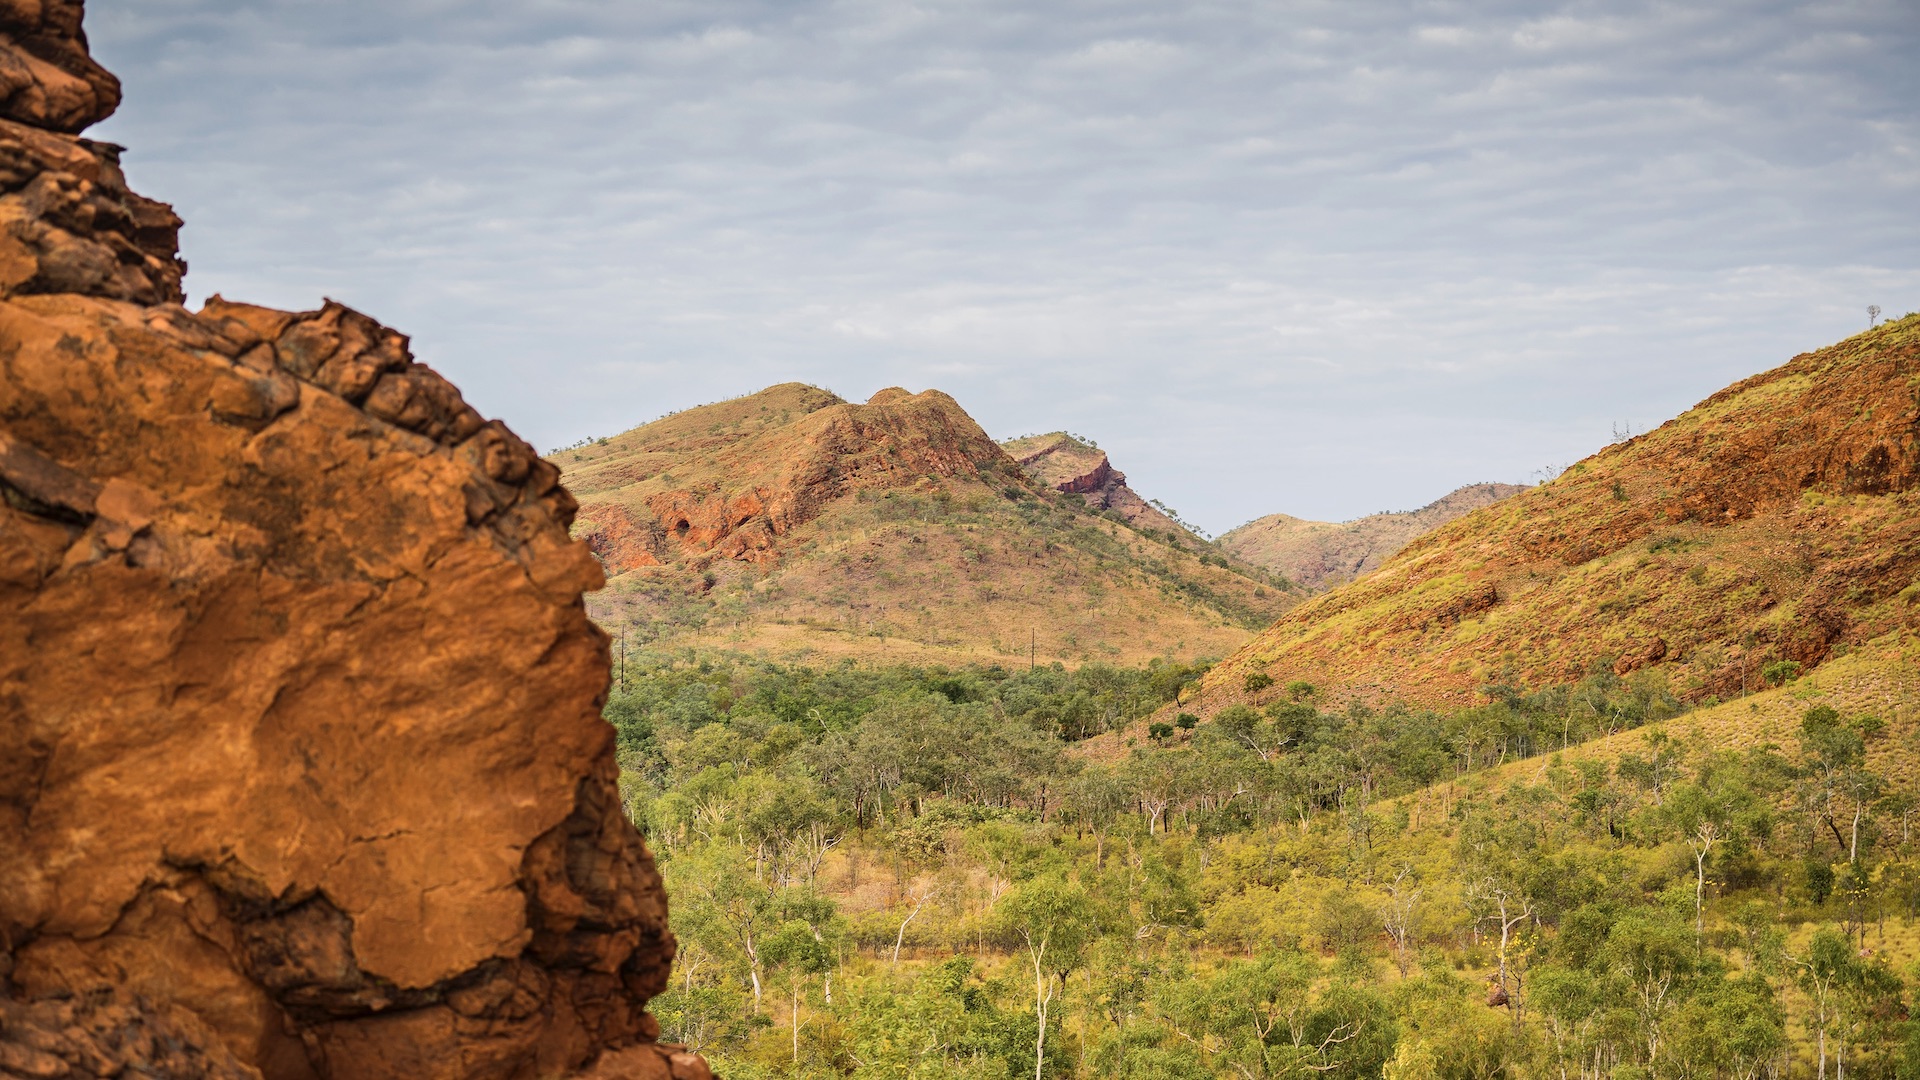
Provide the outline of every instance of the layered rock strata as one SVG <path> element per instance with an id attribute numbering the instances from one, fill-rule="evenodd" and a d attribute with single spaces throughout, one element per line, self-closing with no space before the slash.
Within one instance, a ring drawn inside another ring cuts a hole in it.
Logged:
<path id="1" fill-rule="evenodd" d="M 295 314 L 216 299 L 185 309 L 172 210 L 127 190 L 115 147 L 70 134 L 112 111 L 118 85 L 87 58 L 78 3 L 5 1 L 0 6 L 0 483 L 0 1076 L 260 1076 L 282 1080 L 566 1076 L 705 1077 L 699 1059 L 661 1045 L 645 1003 L 664 986 L 674 950 L 659 878 L 643 842 L 618 808 L 611 732 L 598 715 L 608 676 L 607 639 L 586 619 L 581 592 L 601 584 L 599 564 L 567 534 L 575 507 L 554 469 L 500 423 L 481 418 L 446 380 L 411 358 L 406 337 L 338 303 Z"/>
<path id="2" fill-rule="evenodd" d="M 1059 492 L 1080 495 L 1091 509 L 1111 511 L 1136 528 L 1156 531 L 1197 543 L 1202 541 L 1176 520 L 1140 496 L 1128 484 L 1126 475 L 1113 467 L 1108 455 L 1093 445 L 1063 431 L 1011 440 L 1001 445 L 1036 480 Z"/>
<path id="3" fill-rule="evenodd" d="M 118 80 L 91 58 L 82 26 L 83 0 L 0 0 L 0 117 L 62 133 L 74 134 L 110 115 L 119 105 L 121 90 Z"/>

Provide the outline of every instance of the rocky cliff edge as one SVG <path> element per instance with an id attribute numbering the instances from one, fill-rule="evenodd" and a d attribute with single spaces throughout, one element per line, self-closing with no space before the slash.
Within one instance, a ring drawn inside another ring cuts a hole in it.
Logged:
<path id="1" fill-rule="evenodd" d="M 1007 440 L 1000 444 L 1032 478 L 1056 491 L 1080 495 L 1091 509 L 1111 511 L 1137 529 L 1150 530 L 1195 543 L 1204 542 L 1183 525 L 1138 495 L 1129 485 L 1125 474 L 1113 468 L 1108 456 L 1094 445 L 1064 431 Z"/>
<path id="2" fill-rule="evenodd" d="M 0 1075 L 321 1078 L 706 1077 L 699 1058 L 659 1044 L 645 1003 L 663 987 L 674 951 L 660 880 L 642 840 L 618 809 L 611 731 L 598 716 L 608 679 L 607 639 L 587 620 L 581 594 L 602 581 L 596 561 L 567 532 L 575 507 L 552 466 L 409 354 L 406 337 L 336 303 L 298 314 L 215 300 L 185 309 L 172 210 L 127 190 L 115 147 L 73 134 L 114 109 L 119 85 L 87 56 L 79 2 L 0 0 L 0 680 Z"/>

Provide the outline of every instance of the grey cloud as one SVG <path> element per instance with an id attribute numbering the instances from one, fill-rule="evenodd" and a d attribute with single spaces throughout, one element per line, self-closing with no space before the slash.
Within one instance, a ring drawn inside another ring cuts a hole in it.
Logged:
<path id="1" fill-rule="evenodd" d="M 1649 426 L 1736 378 L 1864 326 L 1864 304 L 1920 309 L 1920 138 L 1919 18 L 1906 0 L 1848 3 L 1001 3 L 267 2 L 93 0 L 95 51 L 128 82 L 129 104 L 97 133 L 129 145 L 133 180 L 186 215 L 190 289 L 298 306 L 332 294 L 416 335 L 416 350 L 543 447 L 617 430 L 671 409 L 798 377 L 859 397 L 889 383 L 947 388 L 999 434 L 1070 426 L 1099 438 L 1140 486 L 1216 530 L 1271 510 L 1336 517 L 1419 504 L 1463 481 L 1511 479 L 1595 449 L 1616 420 Z"/>

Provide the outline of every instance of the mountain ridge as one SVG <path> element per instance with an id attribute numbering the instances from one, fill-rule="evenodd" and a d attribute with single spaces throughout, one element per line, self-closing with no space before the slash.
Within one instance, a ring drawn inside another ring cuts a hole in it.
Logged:
<path id="1" fill-rule="evenodd" d="M 1321 522 L 1280 514 L 1269 514 L 1232 529 L 1218 538 L 1219 547 L 1313 590 L 1323 590 L 1367 574 L 1419 536 L 1454 519 L 1526 489 L 1524 485 L 1482 482 L 1462 486 L 1416 510 L 1378 513 L 1342 522 Z"/>
<path id="2" fill-rule="evenodd" d="M 817 388 L 790 383 L 679 413 L 550 457 L 581 504 L 574 533 L 596 552 L 613 583 L 594 600 L 594 613 L 610 630 L 643 640 L 803 655 L 912 657 L 924 661 L 1145 661 L 1156 656 L 1219 657 L 1299 600 L 1298 592 L 1184 532 L 1144 527 L 1029 473 L 946 393 L 888 388 L 857 404 Z M 1101 456 L 1107 488 L 1125 479 Z"/>
<path id="3" fill-rule="evenodd" d="M 1413 541 L 1373 574 L 1304 603 L 1206 676 L 1199 698 L 1212 705 L 1271 698 L 1275 687 L 1301 680 L 1355 698 L 1398 697 L 1434 706 L 1472 704 L 1489 683 L 1536 687 L 1569 683 L 1601 665 L 1622 676 L 1648 669 L 1690 701 L 1744 694 L 1890 630 L 1914 626 L 1920 565 L 1920 316 L 1910 315 L 1735 383 L 1651 432 L 1608 446 L 1551 481 L 1455 520 Z"/>
<path id="4" fill-rule="evenodd" d="M 1035 479 L 1062 493 L 1080 495 L 1091 509 L 1111 511 L 1136 529 L 1157 531 L 1198 545 L 1208 542 L 1172 516 L 1138 494 L 1128 485 L 1126 475 L 1113 467 L 1110 458 L 1093 443 L 1063 431 L 1035 436 L 1027 436 L 1001 441 L 1001 446 Z"/>

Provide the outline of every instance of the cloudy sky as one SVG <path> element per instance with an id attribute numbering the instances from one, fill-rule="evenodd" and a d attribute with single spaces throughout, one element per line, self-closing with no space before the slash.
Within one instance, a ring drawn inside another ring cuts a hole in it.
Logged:
<path id="1" fill-rule="evenodd" d="M 1097 439 L 1138 487 L 1216 533 L 1269 511 L 1336 519 L 1419 505 L 1466 481 L 1519 481 L 1670 417 L 1726 383 L 1866 327 L 1868 303 L 1899 314 L 1920 306 L 1920 5 L 1908 0 L 1473 3 L 1251 0 L 845 0 L 257 0 L 90 0 L 93 51 L 126 82 L 128 104 L 91 134 L 125 144 L 134 185 L 183 213 L 192 303 L 211 293 L 302 309 L 329 295 L 414 335 L 415 351 L 544 450 L 783 380 L 809 381 L 858 400 L 887 385 L 948 390 L 998 437 L 1066 428 Z"/>

